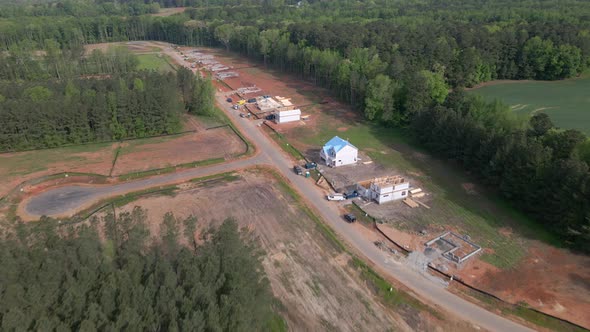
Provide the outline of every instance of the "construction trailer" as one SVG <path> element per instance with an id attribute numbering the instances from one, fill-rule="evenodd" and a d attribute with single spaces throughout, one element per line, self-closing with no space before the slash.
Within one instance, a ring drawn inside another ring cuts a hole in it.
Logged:
<path id="1" fill-rule="evenodd" d="M 408 197 L 409 187 L 409 183 L 402 176 L 391 176 L 387 177 L 375 178 L 372 180 L 357 183 L 357 192 L 362 196 L 368 199 L 373 200 L 380 204 L 391 201 L 402 199 Z"/>
<path id="2" fill-rule="evenodd" d="M 275 118 L 275 122 L 278 124 L 286 123 L 290 122 L 299 121 L 301 116 L 301 110 L 297 109 L 293 110 L 283 111 L 281 111 L 276 114 Z"/>

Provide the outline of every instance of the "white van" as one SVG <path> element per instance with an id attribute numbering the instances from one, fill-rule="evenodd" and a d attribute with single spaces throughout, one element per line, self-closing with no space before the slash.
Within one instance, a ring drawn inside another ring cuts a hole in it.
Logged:
<path id="1" fill-rule="evenodd" d="M 333 194 L 331 194 L 327 195 L 327 199 L 330 201 L 341 201 L 345 200 L 345 198 L 343 194 L 335 193 Z"/>

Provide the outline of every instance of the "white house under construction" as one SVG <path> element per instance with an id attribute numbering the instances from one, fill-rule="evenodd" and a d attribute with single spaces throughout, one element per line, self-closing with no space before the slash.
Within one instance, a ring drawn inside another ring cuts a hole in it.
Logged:
<path id="1" fill-rule="evenodd" d="M 380 204 L 391 201 L 405 198 L 408 196 L 409 184 L 402 176 L 391 176 L 389 177 L 383 177 L 361 182 L 357 184 L 357 192 L 362 196 L 368 199 L 374 200 Z"/>

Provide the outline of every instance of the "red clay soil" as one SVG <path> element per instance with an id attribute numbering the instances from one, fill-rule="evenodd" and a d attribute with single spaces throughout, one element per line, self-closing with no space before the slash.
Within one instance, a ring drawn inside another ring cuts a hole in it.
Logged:
<path id="1" fill-rule="evenodd" d="M 246 146 L 230 128 L 226 127 L 214 129 L 187 134 L 176 138 L 151 144 L 143 144 L 139 146 L 132 147 L 123 143 L 122 148 L 112 175 L 120 175 L 130 173 L 179 165 L 197 161 L 219 158 L 229 159 L 246 151 Z"/>
<path id="2" fill-rule="evenodd" d="M 568 320 L 590 329 L 590 275 L 590 257 L 575 254 L 565 250 L 555 248 L 535 241 L 530 248 L 527 257 L 515 268 L 508 270 L 500 270 L 486 263 L 476 260 L 464 268 L 460 274 L 465 281 L 476 282 L 477 286 L 511 303 L 525 302 L 532 307 L 549 314 Z"/>
<path id="3" fill-rule="evenodd" d="M 469 284 L 497 296 L 505 301 L 515 304 L 525 302 L 533 308 L 557 317 L 568 320 L 577 324 L 590 328 L 590 266 L 590 257 L 575 254 L 565 250 L 559 249 L 537 242 L 531 242 L 527 256 L 514 268 L 507 270 L 502 270 L 475 257 L 467 261 L 460 270 L 456 270 L 448 263 L 449 273 L 458 275 Z M 410 250 L 419 250 L 423 248 L 424 237 L 407 233 L 386 225 L 380 225 L 384 233 L 401 245 L 410 247 Z M 510 230 L 500 229 L 503 234 Z"/>
<path id="4" fill-rule="evenodd" d="M 0 197 L 4 196 L 18 185 L 26 181 L 49 175 L 65 172 L 75 172 L 108 175 L 111 166 L 116 143 L 93 152 L 72 152 L 67 148 L 12 153 L 0 155 Z"/>

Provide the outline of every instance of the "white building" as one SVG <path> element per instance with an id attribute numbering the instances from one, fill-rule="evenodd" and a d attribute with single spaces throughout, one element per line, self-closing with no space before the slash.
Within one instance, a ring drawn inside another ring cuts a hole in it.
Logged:
<path id="1" fill-rule="evenodd" d="M 362 196 L 368 199 L 374 200 L 380 204 L 391 201 L 405 198 L 408 196 L 409 188 L 409 183 L 403 177 L 397 176 L 388 177 L 376 178 L 372 180 L 363 182 L 357 184 L 357 192 Z"/>
<path id="2" fill-rule="evenodd" d="M 294 109 L 296 110 L 282 111 L 278 112 L 275 117 L 275 121 L 279 124 L 284 123 L 296 121 L 299 121 L 301 116 L 301 111 L 298 109 Z"/>
<path id="3" fill-rule="evenodd" d="M 357 163 L 358 149 L 347 141 L 336 136 L 326 143 L 320 152 L 320 157 L 324 160 L 326 165 L 333 167 Z"/>

